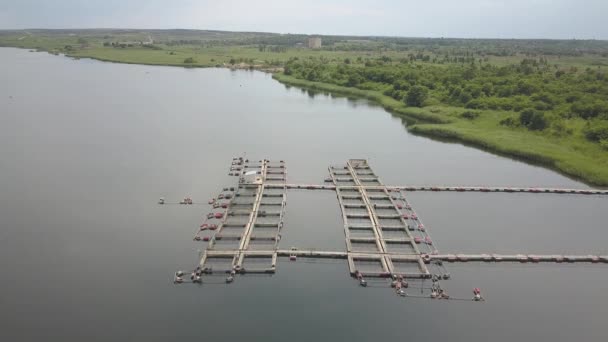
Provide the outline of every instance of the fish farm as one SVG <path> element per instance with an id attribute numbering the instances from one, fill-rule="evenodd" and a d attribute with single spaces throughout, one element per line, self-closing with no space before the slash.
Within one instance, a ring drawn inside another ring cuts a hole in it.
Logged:
<path id="1" fill-rule="evenodd" d="M 608 190 L 579 189 L 490 187 L 438 186 L 392 186 L 383 184 L 366 159 L 349 159 L 345 164 L 328 166 L 329 173 L 323 184 L 288 184 L 285 161 L 256 160 L 234 157 L 228 174 L 238 179 L 233 186 L 223 188 L 216 197 L 204 202 L 196 202 L 187 197 L 178 202 L 168 202 L 161 196 L 159 205 L 176 204 L 186 205 L 201 204 L 210 207 L 193 239 L 205 245 L 192 269 L 174 272 L 174 284 L 204 284 L 209 277 L 221 277 L 227 285 L 248 274 L 274 274 L 277 270 L 277 258 L 287 258 L 294 263 L 300 258 L 320 259 L 324 258 L 345 259 L 349 275 L 361 286 L 367 287 L 369 282 L 389 288 L 399 296 L 449 300 L 485 301 L 480 288 L 472 288 L 472 296 L 454 297 L 448 294 L 444 284 L 451 276 L 445 264 L 470 262 L 501 263 L 572 263 L 601 264 L 608 263 L 608 255 L 595 255 L 485 254 L 441 253 L 422 220 L 406 197 L 407 192 L 423 191 L 548 193 L 570 195 L 608 195 Z M 284 224 L 288 190 L 334 191 L 341 211 L 346 249 L 342 251 L 329 251 L 280 246 L 280 242 Z"/>

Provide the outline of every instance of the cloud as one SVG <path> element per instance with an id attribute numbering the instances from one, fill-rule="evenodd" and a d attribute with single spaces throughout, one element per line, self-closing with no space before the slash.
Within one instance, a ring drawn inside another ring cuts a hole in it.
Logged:
<path id="1" fill-rule="evenodd" d="M 185 28 L 292 33 L 304 33 L 435 37 L 564 38 L 589 38 L 608 39 L 608 28 L 603 17 L 608 11 L 608 0 L 586 0 L 584 4 L 575 0 L 354 0 L 309 0 L 305 1 L 287 0 L 111 0 L 0 0 L 0 28 L 19 28 L 46 27 L 50 28 L 79 27 L 166 28 Z"/>

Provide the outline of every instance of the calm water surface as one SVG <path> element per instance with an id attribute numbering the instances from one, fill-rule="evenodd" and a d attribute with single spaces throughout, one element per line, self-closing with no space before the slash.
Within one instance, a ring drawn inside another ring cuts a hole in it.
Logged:
<path id="1" fill-rule="evenodd" d="M 209 340 L 290 341 L 337 340 L 361 341 L 407 339 L 418 341 L 512 341 L 516 340 L 607 341 L 608 269 L 605 265 L 448 265 L 453 278 L 444 284 L 453 296 L 469 296 L 472 287 L 481 286 L 489 300 L 482 304 L 397 298 L 388 288 L 360 288 L 349 278 L 343 261 L 279 262 L 277 274 L 271 277 L 253 276 L 239 277 L 233 285 L 175 286 L 170 282 L 173 271 L 194 266 L 200 246 L 191 239 L 207 207 L 156 206 L 159 195 L 175 200 L 187 194 L 203 202 L 233 180 L 225 174 L 232 156 L 244 152 L 255 158 L 285 159 L 290 181 L 321 183 L 329 165 L 351 158 L 367 158 L 386 184 L 437 184 L 587 187 L 554 172 L 456 144 L 443 143 L 409 134 L 400 119 L 364 102 L 311 94 L 281 85 L 264 73 L 215 69 L 190 69 L 113 64 L 3 48 L 0 52 L 0 337 L 1 341 L 51 340 L 72 341 L 166 341 L 182 337 Z M 608 253 L 608 203 L 606 198 L 547 195 L 456 193 L 413 193 L 409 197 L 443 252 Z M 335 195 L 290 191 L 281 247 L 344 249 L 342 226 Z"/>

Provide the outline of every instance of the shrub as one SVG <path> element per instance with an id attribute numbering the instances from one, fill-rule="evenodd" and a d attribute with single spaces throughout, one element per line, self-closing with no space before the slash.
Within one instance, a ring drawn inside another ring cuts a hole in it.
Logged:
<path id="1" fill-rule="evenodd" d="M 500 121 L 499 124 L 505 126 L 509 127 L 513 127 L 517 126 L 517 122 L 513 117 L 509 117 Z"/>
<path id="2" fill-rule="evenodd" d="M 479 117 L 481 115 L 477 112 L 470 111 L 466 111 L 462 113 L 461 112 L 460 117 L 467 119 L 472 120 L 473 120 Z"/>
<path id="3" fill-rule="evenodd" d="M 588 122 L 586 126 L 583 131 L 583 132 L 588 140 L 596 142 L 600 142 L 603 140 L 608 142 L 608 122 L 604 121 L 597 121 L 592 122 Z"/>
<path id="4" fill-rule="evenodd" d="M 421 86 L 413 86 L 409 90 L 405 99 L 405 103 L 409 106 L 421 107 L 428 96 L 428 88 Z"/>
<path id="5" fill-rule="evenodd" d="M 520 113 L 520 124 L 526 127 L 530 130 L 544 130 L 547 126 L 547 121 L 544 115 L 544 113 L 537 111 L 533 109 L 526 109 Z"/>
<path id="6" fill-rule="evenodd" d="M 572 112 L 576 113 L 579 116 L 584 119 L 588 119 L 592 118 L 608 113 L 608 103 L 601 101 L 597 100 L 592 102 L 584 98 L 583 100 L 573 103 L 571 107 Z"/>

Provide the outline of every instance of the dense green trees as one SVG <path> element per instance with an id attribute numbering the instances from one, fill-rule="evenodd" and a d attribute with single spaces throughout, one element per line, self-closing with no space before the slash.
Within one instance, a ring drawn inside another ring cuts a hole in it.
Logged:
<path id="1" fill-rule="evenodd" d="M 422 107 L 426 98 L 427 100 L 429 90 L 426 87 L 417 85 L 410 88 L 405 99 L 405 103 L 409 106 Z"/>
<path id="2" fill-rule="evenodd" d="M 286 63 L 284 73 L 303 79 L 380 92 L 410 106 L 420 107 L 429 104 L 441 104 L 446 106 L 467 108 L 477 113 L 485 111 L 496 111 L 504 113 L 503 125 L 514 127 L 524 127 L 536 131 L 550 131 L 557 136 L 573 134 L 573 127 L 582 127 L 575 121 L 589 122 L 584 135 L 592 142 L 608 141 L 604 135 L 608 124 L 608 75 L 600 68 L 580 71 L 575 68 L 562 69 L 556 66 L 550 66 L 545 58 L 527 58 L 516 64 L 500 66 L 471 60 L 468 64 L 459 63 L 437 64 L 420 62 L 414 54 L 414 61 L 394 60 L 388 57 L 332 60 L 317 58 L 293 58 Z M 474 121 L 478 114 L 466 118 Z M 520 116 L 513 120 L 513 111 Z"/>

